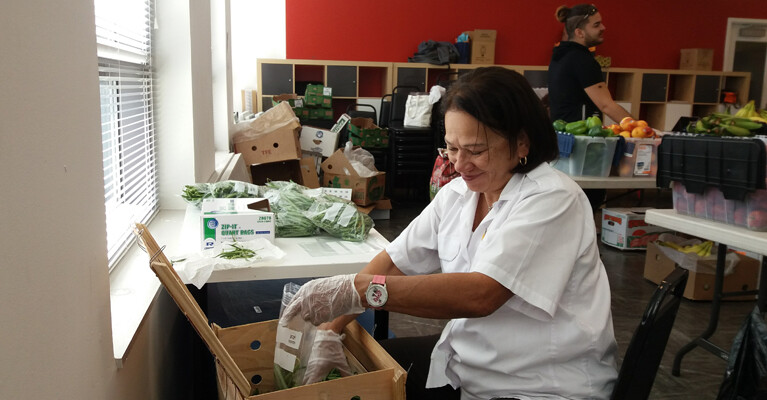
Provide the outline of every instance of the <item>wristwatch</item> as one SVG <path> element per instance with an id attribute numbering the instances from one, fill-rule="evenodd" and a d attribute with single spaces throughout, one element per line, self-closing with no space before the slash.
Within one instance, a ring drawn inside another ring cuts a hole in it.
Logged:
<path id="1" fill-rule="evenodd" d="M 386 277 L 382 275 L 374 275 L 374 276 L 366 291 L 366 299 L 371 308 L 380 309 L 385 305 L 388 299 L 388 293 L 385 281 Z"/>

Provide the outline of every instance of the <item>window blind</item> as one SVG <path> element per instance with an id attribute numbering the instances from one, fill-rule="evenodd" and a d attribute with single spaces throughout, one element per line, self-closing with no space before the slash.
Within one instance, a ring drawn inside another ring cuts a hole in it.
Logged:
<path id="1" fill-rule="evenodd" d="M 151 39 L 153 15 L 153 0 L 95 0 L 95 15 L 100 93 L 103 159 L 108 255 L 110 268 L 115 265 L 125 251 L 133 242 L 132 228 L 135 222 L 147 223 L 158 211 L 158 199 L 154 129 L 152 111 L 152 87 Z"/>

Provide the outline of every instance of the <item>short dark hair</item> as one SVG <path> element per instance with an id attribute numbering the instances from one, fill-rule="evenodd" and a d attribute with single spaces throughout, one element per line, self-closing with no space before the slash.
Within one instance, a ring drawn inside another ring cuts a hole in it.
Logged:
<path id="1" fill-rule="evenodd" d="M 516 150 L 517 140 L 522 132 L 529 138 L 530 148 L 526 164 L 517 166 L 513 171 L 522 173 L 531 171 L 543 162 L 548 162 L 557 158 L 559 153 L 556 134 L 549 117 L 542 103 L 526 79 L 515 71 L 501 67 L 480 67 L 462 74 L 450 87 L 442 104 L 442 114 L 454 110 L 466 112 L 487 127 L 508 140 L 512 151 Z"/>
<path id="2" fill-rule="evenodd" d="M 564 5 L 557 8 L 555 12 L 555 17 L 557 20 L 565 25 L 565 31 L 569 39 L 573 38 L 575 29 L 582 29 L 586 24 L 590 16 L 595 15 L 598 11 L 597 7 L 592 4 L 584 4 L 586 3 L 576 5 L 571 8 L 564 6 Z"/>

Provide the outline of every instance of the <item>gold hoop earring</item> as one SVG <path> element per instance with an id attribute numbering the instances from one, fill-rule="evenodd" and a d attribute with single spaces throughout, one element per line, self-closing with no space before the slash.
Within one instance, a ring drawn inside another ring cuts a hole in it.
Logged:
<path id="1" fill-rule="evenodd" d="M 525 166 L 527 163 L 527 157 L 525 156 L 519 160 L 519 164 L 522 166 Z"/>

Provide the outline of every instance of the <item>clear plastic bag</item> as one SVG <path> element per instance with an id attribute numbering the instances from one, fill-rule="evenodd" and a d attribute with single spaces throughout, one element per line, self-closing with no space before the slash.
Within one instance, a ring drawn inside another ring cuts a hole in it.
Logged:
<path id="1" fill-rule="evenodd" d="M 272 210 L 275 214 L 275 237 L 300 237 L 311 236 L 317 233 L 318 229 L 311 220 L 304 215 L 304 212 L 309 209 L 314 202 L 313 198 L 306 194 L 308 189 L 300 185 L 293 182 L 276 181 L 267 183 L 268 190 L 263 195 L 269 200 Z"/>
<path id="2" fill-rule="evenodd" d="M 259 198 L 261 191 L 259 186 L 248 182 L 231 180 L 227 180 L 213 183 L 197 183 L 190 185 L 186 185 L 181 196 L 186 202 L 200 208 L 203 199 L 208 198 Z"/>
<path id="3" fill-rule="evenodd" d="M 275 388 L 280 390 L 298 386 L 302 384 L 305 371 L 312 349 L 317 328 L 309 322 L 298 316 L 296 316 L 287 321 L 280 320 L 277 329 L 275 354 L 274 359 Z M 284 286 L 280 314 L 281 318 L 286 307 L 300 288 L 300 285 L 291 282 Z"/>
<path id="4" fill-rule="evenodd" d="M 374 222 L 370 216 L 359 211 L 353 203 L 342 201 L 333 201 L 328 197 L 319 198 L 305 214 L 316 225 L 331 235 L 349 241 L 363 242 L 367 237 L 369 232 L 374 227 Z"/>

